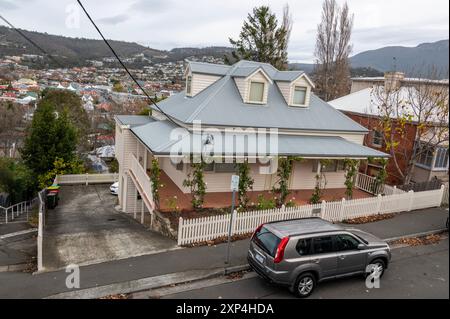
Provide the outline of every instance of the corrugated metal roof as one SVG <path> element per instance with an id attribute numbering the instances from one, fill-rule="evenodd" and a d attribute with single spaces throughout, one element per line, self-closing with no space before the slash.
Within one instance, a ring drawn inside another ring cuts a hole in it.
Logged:
<path id="1" fill-rule="evenodd" d="M 233 77 L 246 77 L 250 75 L 260 68 L 259 66 L 252 66 L 248 67 L 241 67 L 237 68 L 230 72 L 230 75 Z"/>
<path id="2" fill-rule="evenodd" d="M 316 157 L 327 158 L 356 158 L 379 157 L 388 157 L 388 155 L 378 151 L 349 141 L 343 138 L 336 136 L 287 135 L 279 135 L 274 138 L 277 145 L 276 149 L 267 136 L 265 136 L 266 140 L 266 148 L 265 153 L 269 155 L 292 155 L 312 158 Z M 171 141 L 171 135 L 177 127 L 172 123 L 168 121 L 156 121 L 154 122 L 130 128 L 134 134 L 156 154 L 170 154 L 172 146 L 182 141 L 190 148 L 194 135 L 193 133 L 182 134 L 185 130 L 181 129 Z M 221 136 L 222 140 L 214 142 L 217 147 L 221 145 L 220 149 L 215 151 L 225 155 L 235 155 L 236 151 L 234 143 L 227 143 L 224 135 Z M 248 137 L 243 133 L 235 133 L 236 138 L 242 138 L 244 142 L 244 147 L 247 148 L 248 142 Z M 257 134 L 253 137 L 258 145 L 257 138 L 263 138 Z M 245 153 L 239 155 L 245 155 L 249 152 L 245 149 Z"/>
<path id="3" fill-rule="evenodd" d="M 305 73 L 302 71 L 277 71 L 273 77 L 274 82 L 275 81 L 285 81 L 289 82 L 293 81 Z"/>
<path id="4" fill-rule="evenodd" d="M 232 78 L 227 75 L 217 81 L 192 98 L 186 96 L 184 92 L 176 94 L 158 104 L 164 112 L 182 122 L 192 124 L 194 120 L 199 120 L 205 125 L 256 127 L 302 130 L 323 131 L 367 132 L 367 129 L 352 120 L 313 94 L 311 93 L 310 106 L 306 108 L 288 106 L 276 84 L 269 85 L 268 100 L 266 105 L 260 105 L 244 103 Z"/>
<path id="5" fill-rule="evenodd" d="M 199 73 L 215 75 L 225 75 L 230 70 L 231 66 L 227 65 L 216 64 L 200 62 L 189 61 L 188 63 L 190 68 L 192 72 Z"/>
<path id="6" fill-rule="evenodd" d="M 116 115 L 116 119 L 123 125 L 128 125 L 132 127 L 141 125 L 156 121 L 155 119 L 148 117 L 150 116 L 136 115 Z"/>
<path id="7" fill-rule="evenodd" d="M 149 148 L 152 152 L 157 153 L 165 152 L 167 149 L 170 150 L 170 145 L 177 141 L 171 141 L 170 137 L 173 130 L 177 128 L 174 124 L 166 120 L 162 121 L 156 121 L 142 125 L 133 127 L 132 126 L 131 130 L 139 139 L 143 143 Z"/>

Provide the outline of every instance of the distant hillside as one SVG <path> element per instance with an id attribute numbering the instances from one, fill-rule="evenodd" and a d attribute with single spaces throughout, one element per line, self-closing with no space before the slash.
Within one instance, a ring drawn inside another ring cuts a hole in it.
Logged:
<path id="1" fill-rule="evenodd" d="M 81 38 L 74 38 L 52 35 L 45 33 L 23 30 L 19 30 L 22 32 L 47 52 L 55 57 L 55 59 L 67 66 L 80 65 L 85 65 L 87 60 L 97 60 L 107 57 L 112 57 L 112 53 L 102 40 L 96 40 Z M 110 40 L 112 46 L 121 57 L 126 58 L 142 53 L 147 57 L 157 61 L 177 61 L 192 56 L 203 56 L 208 55 L 216 57 L 222 57 L 227 53 L 231 52 L 232 48 L 222 47 L 190 48 L 176 48 L 169 51 L 156 50 L 136 43 Z M 15 31 L 4 26 L 0 26 L 0 56 L 10 55 L 33 54 L 37 54 L 41 55 L 41 52 Z"/>
<path id="2" fill-rule="evenodd" d="M 225 47 L 215 46 L 216 47 L 195 48 L 191 47 L 181 48 L 175 48 L 169 51 L 170 58 L 178 60 L 183 59 L 190 56 L 213 56 L 219 58 L 231 53 L 233 49 L 229 47 Z"/>
<path id="3" fill-rule="evenodd" d="M 439 69 L 447 71 L 449 64 L 449 40 L 436 41 L 438 42 L 420 44 L 416 47 L 403 47 L 399 46 L 387 47 L 360 53 L 350 58 L 352 69 L 352 75 L 361 75 L 372 76 L 381 72 L 395 69 L 414 75 L 411 71 L 424 71 L 428 66 L 433 65 Z M 113 56 L 103 41 L 81 38 L 72 38 L 31 31 L 20 30 L 27 36 L 38 44 L 50 54 L 55 55 L 58 61 L 67 66 L 86 65 L 88 60 L 96 60 Z M 177 61 L 193 56 L 197 57 L 206 56 L 222 57 L 232 51 L 231 47 L 175 48 L 169 51 L 156 50 L 136 43 L 110 40 L 111 44 L 121 57 L 128 58 L 141 53 L 156 62 L 165 61 Z M 0 25 L 0 56 L 27 54 L 40 54 L 40 52 L 13 30 Z M 301 69 L 308 73 L 313 71 L 314 64 L 294 63 L 288 65 L 292 69 Z M 135 67 L 142 67 L 142 64 L 136 64 Z"/>
<path id="4" fill-rule="evenodd" d="M 350 70 L 350 75 L 353 77 L 359 77 L 363 76 L 366 77 L 370 77 L 383 76 L 384 73 L 370 67 L 352 67 Z M 314 70 L 314 64 L 298 63 L 290 63 L 287 67 L 291 70 L 300 70 L 304 71 L 308 74 L 312 74 Z"/>
<path id="5" fill-rule="evenodd" d="M 350 59 L 353 67 L 370 67 L 382 71 L 389 71 L 394 69 L 402 71 L 412 75 L 411 73 L 425 72 L 431 65 L 440 70 L 444 71 L 448 70 L 449 64 L 449 39 L 430 43 L 424 43 L 414 47 L 408 47 L 396 46 L 380 48 L 381 49 L 367 51 L 357 54 Z"/>
<path id="6" fill-rule="evenodd" d="M 86 60 L 93 60 L 113 56 L 103 41 L 81 38 L 73 38 L 51 35 L 44 33 L 22 30 L 25 35 L 36 43 L 47 52 L 55 57 L 59 57 L 58 61 L 62 61 L 70 65 L 84 64 Z M 8 55 L 31 54 L 41 54 L 41 52 L 15 31 L 4 26 L 0 26 L 0 56 Z M 149 57 L 156 55 L 162 55 L 161 51 L 153 49 L 134 43 L 119 41 L 110 41 L 111 45 L 113 46 L 120 56 L 129 57 L 139 53 L 143 53 Z"/>

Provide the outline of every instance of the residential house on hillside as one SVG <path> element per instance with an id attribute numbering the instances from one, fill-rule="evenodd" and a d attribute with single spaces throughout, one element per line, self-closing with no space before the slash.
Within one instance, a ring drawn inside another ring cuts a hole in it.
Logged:
<path id="1" fill-rule="evenodd" d="M 425 84 L 439 90 L 443 87 L 449 87 L 449 80 L 447 79 L 436 80 L 421 78 L 413 78 L 405 77 L 405 73 L 396 71 L 397 72 L 386 72 L 383 77 L 355 77 L 351 79 L 351 93 L 376 86 L 384 85 L 393 86 L 402 86 L 421 85 Z"/>
<path id="2" fill-rule="evenodd" d="M 430 143 L 424 140 L 417 140 L 419 123 L 416 118 L 417 111 L 407 104 L 412 99 L 423 100 L 419 102 L 412 102 L 416 106 L 421 103 L 425 104 L 433 101 L 426 96 L 430 92 L 443 93 L 447 96 L 443 98 L 448 104 L 448 80 L 433 80 L 405 78 L 403 73 L 397 72 L 387 72 L 384 78 L 358 78 L 352 79 L 352 93 L 329 102 L 333 106 L 369 130 L 364 139 L 364 145 L 385 152 L 390 152 L 384 140 L 383 130 L 380 123 L 383 115 L 379 105 L 387 102 L 380 99 L 380 93 L 387 88 L 393 88 L 391 100 L 392 104 L 398 103 L 400 111 L 396 115 L 390 114 L 395 117 L 396 125 L 404 125 L 404 129 L 399 131 L 393 130 L 394 140 L 401 143 L 396 149 L 396 164 L 391 158 L 388 162 L 387 167 L 388 176 L 387 183 L 396 185 L 401 184 L 405 181 L 398 171 L 401 170 L 405 176 L 407 172 L 408 164 L 419 143 L 425 143 L 432 144 L 418 158 L 414 168 L 411 181 L 415 183 L 426 182 L 436 178 L 446 181 L 448 180 L 449 155 L 448 146 L 448 129 L 446 133 L 447 138 L 439 143 Z M 363 172 L 373 176 L 377 174 L 381 167 L 374 162 L 360 167 Z M 443 125 L 448 126 L 448 113 L 446 118 L 429 124 L 438 126 Z M 411 120 L 401 124 L 397 116 L 402 114 L 411 116 Z M 418 93 L 424 87 L 431 91 L 425 93 Z"/>
<path id="3" fill-rule="evenodd" d="M 161 210 L 168 208 L 166 201 L 171 198 L 176 200 L 180 209 L 188 209 L 190 204 L 190 188 L 182 184 L 193 170 L 190 163 L 192 156 L 208 153 L 213 149 L 221 152 L 214 151 L 213 161 L 205 166 L 203 175 L 207 186 L 204 207 L 230 205 L 230 180 L 236 169 L 235 162 L 247 159 L 250 164 L 250 174 L 254 180 L 252 200 L 259 194 L 268 195 L 277 181 L 276 168 L 278 156 L 300 156 L 302 161 L 295 161 L 289 181 L 289 187 L 296 203 L 303 203 L 308 201 L 316 184 L 316 176 L 320 171 L 326 175 L 325 199 L 342 198 L 345 193 L 343 160 L 348 158 L 362 160 L 371 157 L 387 157 L 386 153 L 363 146 L 364 137 L 369 131 L 314 95 L 314 84 L 303 71 L 279 71 L 269 64 L 246 61 L 240 61 L 231 66 L 194 62 L 189 62 L 185 72 L 186 90 L 172 96 L 152 107 L 151 116 L 136 116 L 122 115 L 116 116 L 116 157 L 119 163 L 119 203 L 123 210 L 130 213 L 143 207 L 151 211 L 155 208 L 152 198 L 149 170 L 155 158 L 162 170 L 161 178 L 163 186 L 159 188 Z M 354 196 L 367 196 L 356 191 Z M 231 139 L 226 135 L 231 132 Z M 192 146 L 186 150 L 185 145 Z"/>

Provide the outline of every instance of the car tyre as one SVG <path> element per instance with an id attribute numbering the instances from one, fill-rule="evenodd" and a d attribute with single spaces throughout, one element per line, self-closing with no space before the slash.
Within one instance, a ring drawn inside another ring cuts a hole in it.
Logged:
<path id="1" fill-rule="evenodd" d="M 372 261 L 371 260 L 370 265 L 375 265 L 376 269 L 381 272 L 380 277 L 380 279 L 383 275 L 386 268 L 386 262 L 382 259 L 376 259 Z M 366 271 L 365 277 L 369 276 L 370 273 L 367 273 Z"/>
<path id="2" fill-rule="evenodd" d="M 314 290 L 316 286 L 316 280 L 315 276 L 311 273 L 307 272 L 300 275 L 297 279 L 294 286 L 294 294 L 299 298 L 306 298 L 311 295 Z"/>

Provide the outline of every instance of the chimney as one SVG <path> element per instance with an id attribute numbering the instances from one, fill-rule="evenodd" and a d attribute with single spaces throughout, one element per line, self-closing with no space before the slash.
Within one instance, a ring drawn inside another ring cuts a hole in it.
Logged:
<path id="1" fill-rule="evenodd" d="M 385 88 L 388 90 L 394 90 L 400 88 L 401 84 L 401 83 L 404 79 L 404 75 L 406 75 L 402 72 L 394 71 L 390 72 L 385 72 L 384 76 L 385 80 Z"/>

